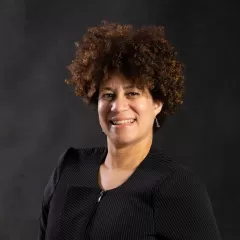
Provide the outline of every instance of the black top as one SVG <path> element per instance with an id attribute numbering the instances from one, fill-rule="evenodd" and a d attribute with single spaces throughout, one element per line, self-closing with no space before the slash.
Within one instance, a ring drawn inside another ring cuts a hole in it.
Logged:
<path id="1" fill-rule="evenodd" d="M 103 147 L 82 149 L 69 148 L 61 157 L 44 191 L 40 221 L 40 230 L 39 239 L 54 240 L 77 240 L 84 239 L 105 240 L 109 239 L 116 240 L 121 239 L 128 240 L 151 240 L 155 239 L 172 240 L 221 240 L 213 212 L 211 203 L 205 186 L 192 172 L 182 165 L 173 161 L 160 150 L 152 146 L 147 156 L 140 164 L 132 175 L 119 187 L 103 192 L 98 183 L 98 175 L 100 164 L 104 161 L 107 154 L 107 148 Z"/>

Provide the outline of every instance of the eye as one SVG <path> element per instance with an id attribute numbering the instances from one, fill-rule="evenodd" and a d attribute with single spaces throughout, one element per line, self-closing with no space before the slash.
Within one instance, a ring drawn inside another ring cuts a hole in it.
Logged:
<path id="1" fill-rule="evenodd" d="M 108 100 L 112 99 L 114 96 L 114 94 L 110 93 L 106 93 L 101 95 L 103 96 L 101 98 Z"/>
<path id="2" fill-rule="evenodd" d="M 130 92 L 126 94 L 129 96 L 132 97 L 138 96 L 140 94 L 136 92 Z"/>

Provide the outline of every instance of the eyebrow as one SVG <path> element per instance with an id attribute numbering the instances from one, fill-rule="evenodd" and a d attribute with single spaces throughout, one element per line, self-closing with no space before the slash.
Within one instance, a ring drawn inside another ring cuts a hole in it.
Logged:
<path id="1" fill-rule="evenodd" d="M 114 89 L 110 87 L 104 87 L 100 90 L 103 91 L 104 90 L 108 90 L 113 91 Z M 135 88 L 135 86 L 133 85 L 128 85 L 123 87 L 125 89 Z"/>

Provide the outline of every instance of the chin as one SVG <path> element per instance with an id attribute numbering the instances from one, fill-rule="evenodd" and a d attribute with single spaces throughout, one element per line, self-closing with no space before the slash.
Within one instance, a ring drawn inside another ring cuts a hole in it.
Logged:
<path id="1" fill-rule="evenodd" d="M 133 136 L 134 135 L 128 136 L 124 135 L 126 136 L 119 136 L 109 137 L 109 140 L 117 146 L 125 146 L 133 144 L 137 142 L 138 140 L 138 138 Z"/>

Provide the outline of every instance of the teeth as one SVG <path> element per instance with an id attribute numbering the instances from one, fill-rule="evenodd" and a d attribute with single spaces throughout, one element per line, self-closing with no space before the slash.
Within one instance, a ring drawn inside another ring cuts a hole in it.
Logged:
<path id="1" fill-rule="evenodd" d="M 130 119 L 132 120 L 127 120 L 117 121 L 113 121 L 112 120 L 113 124 L 117 125 L 121 124 L 132 123 L 134 122 L 134 119 Z"/>

